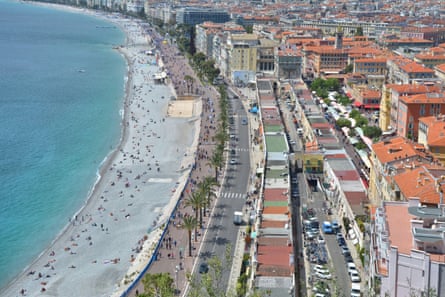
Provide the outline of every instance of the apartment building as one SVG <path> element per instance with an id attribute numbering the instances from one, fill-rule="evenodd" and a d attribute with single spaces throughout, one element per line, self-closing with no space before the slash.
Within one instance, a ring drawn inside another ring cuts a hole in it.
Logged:
<path id="1" fill-rule="evenodd" d="M 274 55 L 275 57 L 275 66 L 274 68 L 276 77 L 282 79 L 289 79 L 287 80 L 296 79 L 300 79 L 302 71 L 302 56 L 301 51 L 296 48 L 297 47 L 291 48 L 286 48 L 282 49 L 276 46 Z"/>
<path id="2" fill-rule="evenodd" d="M 394 201 L 403 199 L 399 190 L 397 190 L 393 179 L 395 175 L 405 171 L 405 170 L 418 167 L 432 161 L 433 157 L 429 155 L 425 152 L 425 148 L 421 145 L 416 144 L 403 137 L 397 136 L 392 138 L 381 141 L 372 145 L 372 151 L 370 157 L 370 161 L 372 165 L 370 169 L 370 176 L 368 192 L 368 197 L 373 205 L 381 205 L 381 201 Z"/>
<path id="3" fill-rule="evenodd" d="M 417 140 L 418 136 L 418 121 L 420 117 L 432 115 L 435 116 L 445 113 L 445 93 L 441 92 L 436 93 L 429 93 L 406 96 L 401 96 L 399 99 L 399 109 L 397 115 L 397 134 L 410 139 Z"/>
<path id="4" fill-rule="evenodd" d="M 419 121 L 418 142 L 424 145 L 426 149 L 431 152 L 435 159 L 440 160 L 441 164 L 445 164 L 445 115 L 436 115 L 438 116 L 420 117 Z"/>
<path id="5" fill-rule="evenodd" d="M 192 7 L 184 7 L 176 9 L 176 23 L 179 24 L 194 25 L 202 23 L 206 21 L 211 21 L 215 23 L 224 23 L 229 21 L 230 17 L 229 13 L 225 10 L 221 9 L 210 8 Z"/>
<path id="6" fill-rule="evenodd" d="M 402 96 L 408 96 L 418 94 L 431 93 L 438 92 L 441 90 L 436 86 L 421 85 L 409 84 L 389 84 L 384 86 L 382 93 L 381 105 L 380 120 L 379 124 L 382 131 L 393 130 L 397 133 L 398 125 L 399 99 Z"/>
<path id="7" fill-rule="evenodd" d="M 445 63 L 445 49 L 438 47 L 433 47 L 435 48 L 428 49 L 428 50 L 415 55 L 414 57 L 414 61 L 422 65 L 431 69 L 434 69 L 435 66 Z"/>
<path id="8" fill-rule="evenodd" d="M 395 56 L 388 58 L 387 62 L 388 72 L 388 82 L 396 84 L 409 84 L 416 83 L 433 81 L 435 79 L 433 70 L 415 62 L 410 59 L 404 57 L 398 56 Z"/>
<path id="9" fill-rule="evenodd" d="M 445 244 L 443 233 L 445 222 L 444 211 L 439 204 L 442 200 L 442 194 L 441 198 L 436 200 L 436 205 L 425 206 L 422 202 L 420 197 L 413 197 L 404 202 L 384 201 L 382 206 L 376 209 L 371 231 L 370 277 L 371 281 L 370 285 L 374 288 L 380 286 L 379 296 L 392 296 L 396 297 L 415 296 L 443 296 L 445 292 Z M 443 191 L 443 186 L 439 178 L 430 182 L 436 185 Z M 410 187 L 417 187 L 416 183 L 411 183 Z M 379 278 L 379 285 L 376 284 Z"/>

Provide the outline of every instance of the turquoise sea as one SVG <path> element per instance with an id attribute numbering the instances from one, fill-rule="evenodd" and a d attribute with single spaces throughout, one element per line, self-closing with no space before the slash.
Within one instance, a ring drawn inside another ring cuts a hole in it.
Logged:
<path id="1" fill-rule="evenodd" d="M 81 207 L 96 179 L 97 169 L 111 149 L 118 144 L 120 135 L 120 119 L 119 110 L 122 105 L 124 90 L 125 60 L 111 47 L 124 42 L 124 33 L 106 22 L 89 16 L 36 6 L 25 3 L 0 0 L 0 287 L 25 268 L 55 237 L 67 223 L 69 218 Z"/>

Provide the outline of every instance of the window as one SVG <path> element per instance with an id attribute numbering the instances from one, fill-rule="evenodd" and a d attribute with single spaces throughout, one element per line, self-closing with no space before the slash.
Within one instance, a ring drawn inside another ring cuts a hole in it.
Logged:
<path id="1" fill-rule="evenodd" d="M 420 108 L 419 112 L 420 116 L 424 116 L 425 114 L 425 104 L 421 104 L 420 107 Z"/>

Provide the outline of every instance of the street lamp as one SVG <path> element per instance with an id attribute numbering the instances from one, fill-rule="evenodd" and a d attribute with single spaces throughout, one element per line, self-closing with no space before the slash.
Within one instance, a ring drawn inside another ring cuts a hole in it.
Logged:
<path id="1" fill-rule="evenodd" d="M 178 279 L 179 265 L 176 265 L 175 270 L 175 295 L 179 292 L 178 283 Z"/>

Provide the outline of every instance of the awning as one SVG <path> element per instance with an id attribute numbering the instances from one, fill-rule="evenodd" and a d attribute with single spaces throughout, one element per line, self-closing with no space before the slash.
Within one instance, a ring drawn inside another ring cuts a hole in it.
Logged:
<path id="1" fill-rule="evenodd" d="M 362 103 L 358 101 L 354 101 L 354 106 L 359 107 L 363 106 L 363 104 Z"/>
<path id="2" fill-rule="evenodd" d="M 349 140 L 352 145 L 354 145 L 358 143 L 360 141 L 355 137 L 349 137 Z"/>
<path id="3" fill-rule="evenodd" d="M 368 104 L 363 106 L 365 107 L 363 108 L 368 109 L 379 109 L 380 107 L 380 105 L 378 104 Z"/>

